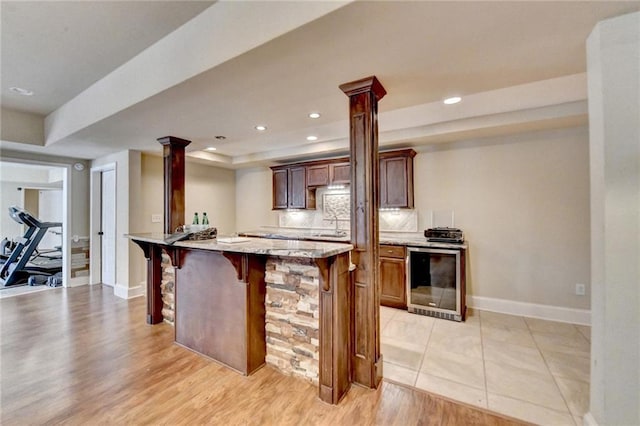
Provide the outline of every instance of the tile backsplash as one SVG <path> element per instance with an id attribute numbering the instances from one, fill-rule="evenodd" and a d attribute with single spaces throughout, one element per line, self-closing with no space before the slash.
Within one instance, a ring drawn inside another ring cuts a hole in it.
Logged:
<path id="1" fill-rule="evenodd" d="M 350 230 L 350 194 L 349 189 L 333 189 L 319 188 L 316 193 L 316 210 L 305 210 L 283 211 L 279 213 L 279 226 L 285 228 L 334 228 L 337 215 L 338 228 L 344 230 Z M 380 231 L 388 232 L 418 232 L 418 212 L 414 210 L 401 209 L 393 211 L 379 211 L 379 218 Z"/>

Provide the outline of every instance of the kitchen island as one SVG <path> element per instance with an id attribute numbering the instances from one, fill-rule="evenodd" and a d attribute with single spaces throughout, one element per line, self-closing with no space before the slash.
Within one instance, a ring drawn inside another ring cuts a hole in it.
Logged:
<path id="1" fill-rule="evenodd" d="M 284 328 L 296 322 L 280 312 L 283 303 L 277 300 L 267 303 L 266 270 L 271 263 L 275 292 L 282 287 L 289 293 L 296 293 L 286 286 L 291 277 L 277 274 L 283 259 L 298 268 L 312 271 L 303 284 L 307 293 L 317 286 L 316 294 L 311 296 L 310 300 L 317 300 L 315 314 L 310 310 L 305 327 L 295 328 L 304 331 L 306 341 L 297 341 L 291 352 L 313 352 L 313 343 L 317 341 L 317 354 L 310 353 L 309 359 L 318 365 L 303 365 L 297 368 L 309 376 L 316 372 L 320 398 L 326 402 L 336 404 L 349 389 L 351 378 L 351 347 L 350 324 L 352 319 L 349 253 L 353 248 L 350 244 L 253 238 L 219 239 L 196 241 L 173 241 L 172 235 L 156 234 L 132 234 L 128 237 L 143 249 L 148 262 L 147 286 L 148 304 L 148 323 L 162 322 L 160 287 L 162 273 L 160 262 L 162 250 L 167 254 L 176 270 L 175 279 L 175 342 L 219 362 L 243 374 L 250 374 L 266 363 L 268 334 L 280 325 Z M 269 316 L 276 319 L 267 332 L 265 321 L 271 308 L 275 311 Z M 315 319 L 317 330 L 312 327 Z"/>

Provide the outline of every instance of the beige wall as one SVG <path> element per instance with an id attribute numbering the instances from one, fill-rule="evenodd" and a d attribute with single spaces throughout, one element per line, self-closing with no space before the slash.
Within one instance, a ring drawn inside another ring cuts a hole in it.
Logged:
<path id="1" fill-rule="evenodd" d="M 589 178 L 588 134 L 585 128 L 504 137 L 475 143 L 458 143 L 436 151 L 419 153 L 415 158 L 415 203 L 419 213 L 419 229 L 428 228 L 427 211 L 454 209 L 456 226 L 464 230 L 469 246 L 468 295 L 589 310 L 590 253 Z M 587 296 L 575 296 L 575 283 L 587 284 Z"/>
<path id="2" fill-rule="evenodd" d="M 586 127 L 509 136 L 486 140 L 422 147 L 414 160 L 415 202 L 421 230 L 430 227 L 430 210 L 454 210 L 456 225 L 464 230 L 469 246 L 468 295 L 585 310 L 590 309 L 590 238 L 588 133 Z M 277 224 L 277 215 L 271 211 L 271 172 L 268 167 L 236 171 L 237 199 L 237 225 L 239 230 Z M 586 284 L 587 296 L 575 296 L 575 283 Z"/>
<path id="3" fill-rule="evenodd" d="M 277 212 L 272 211 L 272 176 L 271 169 L 267 167 L 257 167 L 259 168 L 236 170 L 236 225 L 238 231 L 244 231 L 258 228 L 265 225 L 277 225 L 278 221 Z"/>
<path id="4" fill-rule="evenodd" d="M 217 227 L 220 234 L 229 234 L 236 231 L 236 194 L 235 175 L 234 171 L 191 162 L 187 162 L 185 169 L 185 220 L 190 223 L 196 210 L 201 218 L 203 212 L 207 212 L 211 225 Z M 163 232 L 163 222 L 157 223 L 151 223 L 151 214 L 158 214 L 162 216 L 164 211 L 163 204 L 163 157 L 148 155 L 142 155 L 142 216 L 139 232 Z"/>

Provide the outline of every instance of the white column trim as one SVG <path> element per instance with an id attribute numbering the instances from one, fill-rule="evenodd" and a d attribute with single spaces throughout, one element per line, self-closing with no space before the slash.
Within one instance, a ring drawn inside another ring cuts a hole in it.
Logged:
<path id="1" fill-rule="evenodd" d="M 133 287 L 128 287 L 124 285 L 120 284 L 116 284 L 114 287 L 114 295 L 123 299 L 131 299 L 137 297 L 144 296 L 146 291 L 145 292 L 145 287 L 141 285 Z"/>

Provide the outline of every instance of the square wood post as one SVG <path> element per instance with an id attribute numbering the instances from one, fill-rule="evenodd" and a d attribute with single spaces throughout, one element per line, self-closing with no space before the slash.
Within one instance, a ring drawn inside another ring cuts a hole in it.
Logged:
<path id="1" fill-rule="evenodd" d="M 164 171 L 164 232 L 167 234 L 172 234 L 178 226 L 183 225 L 185 220 L 185 198 L 184 194 L 185 182 L 185 147 L 191 143 L 191 141 L 171 136 L 168 136 L 157 139 L 163 147 Z"/>
<path id="2" fill-rule="evenodd" d="M 184 213 L 185 163 L 185 147 L 192 142 L 172 136 L 167 136 L 158 139 L 159 143 L 163 145 L 164 169 L 164 233 L 169 234 L 174 233 L 176 228 L 184 222 L 185 211 Z M 163 319 L 162 310 L 163 305 L 161 288 L 162 274 L 161 260 L 162 252 L 158 245 L 138 243 L 144 251 L 147 262 L 147 323 L 152 324 L 160 323 Z"/>
<path id="3" fill-rule="evenodd" d="M 351 243 L 354 247 L 352 259 L 356 266 L 355 275 L 353 325 L 352 323 L 353 349 L 353 380 L 357 383 L 375 389 L 382 379 L 382 360 L 380 349 L 379 291 L 380 286 L 379 259 L 378 209 L 379 205 L 378 182 L 379 181 L 377 103 L 387 93 L 376 77 L 374 76 L 340 85 L 340 89 L 349 97 L 351 182 Z"/>

